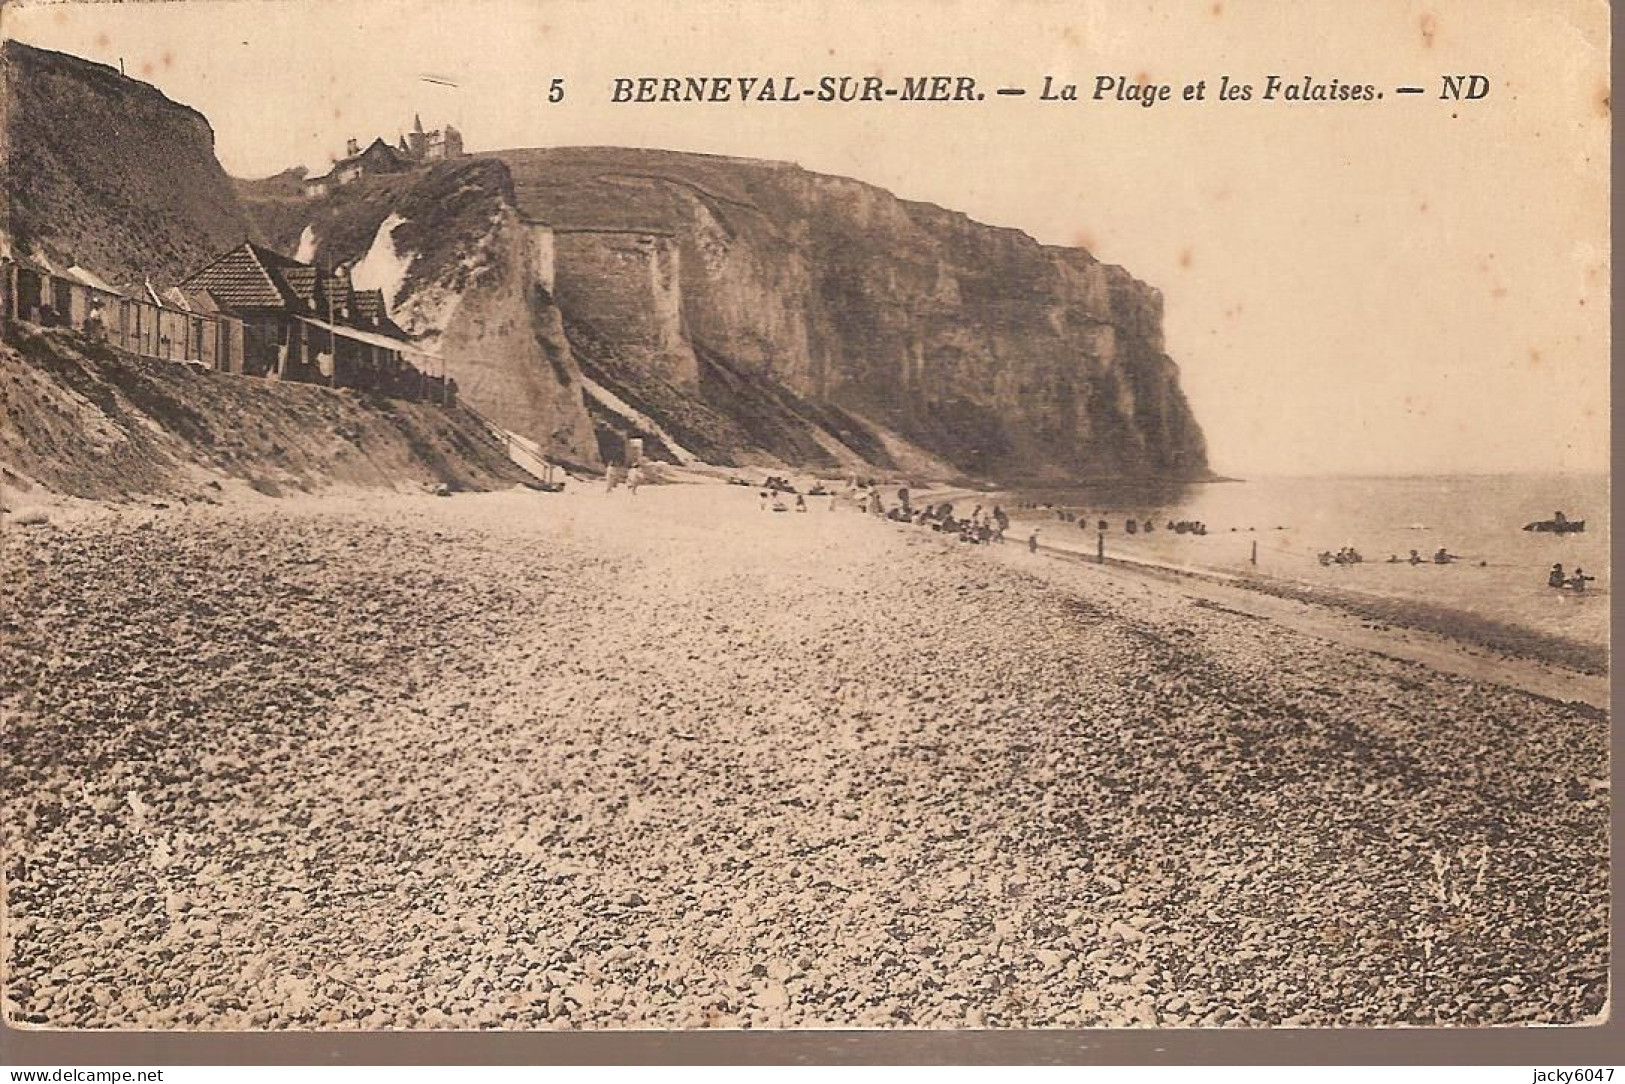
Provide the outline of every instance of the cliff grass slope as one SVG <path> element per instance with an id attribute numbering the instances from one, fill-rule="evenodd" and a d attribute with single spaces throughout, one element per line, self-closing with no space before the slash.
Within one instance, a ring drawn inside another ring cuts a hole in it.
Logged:
<path id="1" fill-rule="evenodd" d="M 77 264 L 114 283 L 140 285 L 145 278 L 171 282 L 251 235 L 251 224 L 214 152 L 214 132 L 203 115 L 166 97 L 154 86 L 121 75 L 117 69 L 9 40 L 0 47 L 0 91 L 5 132 L 0 164 L 5 195 L 1 225 L 15 251 L 40 257 L 63 270 Z"/>
<path id="2" fill-rule="evenodd" d="M 335 485 L 384 488 L 442 485 L 455 490 L 502 489 L 527 480 L 479 420 L 461 408 L 409 402 L 310 385 L 275 382 L 126 354 L 67 330 L 20 331 L 0 347 L 0 488 L 28 500 L 43 494 L 115 501 L 151 496 L 208 497 L 225 483 L 242 483 L 267 496 L 316 491 Z"/>

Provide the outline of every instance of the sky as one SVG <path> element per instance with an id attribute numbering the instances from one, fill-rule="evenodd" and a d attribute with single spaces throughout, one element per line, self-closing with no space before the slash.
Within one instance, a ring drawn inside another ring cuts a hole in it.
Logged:
<path id="1" fill-rule="evenodd" d="M 1606 470 L 1609 458 L 1609 11 L 1600 0 L 1321 3 L 1230 0 L 1137 3 L 1101 0 L 804 0 L 795 4 L 634 0 L 187 0 L 150 4 L 25 3 L 4 10 L 3 34 L 124 68 L 209 117 L 222 163 L 234 176 L 266 176 L 298 163 L 321 171 L 352 138 L 395 137 L 421 112 L 426 128 L 455 123 L 470 150 L 573 145 L 643 146 L 792 161 L 1024 230 L 1046 244 L 1081 245 L 1163 291 L 1166 340 L 1219 472 L 1238 475 Z M 615 76 L 880 74 L 884 77 L 942 73 L 1031 87 L 1029 95 L 958 104 L 720 105 L 610 103 Z M 1266 75 L 1375 85 L 1385 98 L 1366 103 L 1217 101 L 1218 79 L 1261 85 Z M 1087 100 L 1097 74 L 1171 85 L 1175 100 L 1153 104 Z M 1491 89 L 1480 101 L 1440 100 L 1441 75 L 1482 73 Z M 1083 102 L 1039 102 L 1043 76 L 1080 84 Z M 1205 79 L 1207 101 L 1180 101 L 1183 85 Z M 552 79 L 563 79 L 564 101 L 547 101 Z M 1424 86 L 1424 95 L 1395 95 L 1398 85 Z"/>

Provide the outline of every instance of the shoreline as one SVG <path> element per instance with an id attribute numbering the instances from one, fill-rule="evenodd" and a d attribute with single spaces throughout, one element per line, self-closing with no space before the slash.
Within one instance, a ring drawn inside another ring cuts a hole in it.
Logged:
<path id="1" fill-rule="evenodd" d="M 1177 585 L 1192 597 L 1193 603 L 1241 618 L 1268 621 L 1297 632 L 1380 657 L 1417 663 L 1442 675 L 1456 675 L 1518 691 L 1569 707 L 1583 707 L 1606 718 L 1612 702 L 1605 654 L 1603 669 L 1595 672 L 1568 665 L 1562 652 L 1548 656 L 1529 648 L 1527 630 L 1510 626 L 1504 640 L 1480 639 L 1464 634 L 1464 627 L 1480 619 L 1454 610 L 1434 616 L 1399 603 L 1375 613 L 1358 599 L 1344 603 L 1314 589 L 1296 590 L 1292 583 L 1263 584 L 1258 577 L 1233 576 L 1211 570 L 1163 566 L 1108 556 L 1103 566 L 1089 556 L 1052 549 L 1044 555 L 1067 563 Z M 1562 642 L 1561 648 L 1590 652 L 1593 646 Z M 1436 616 L 1439 623 L 1430 627 L 1428 618 Z"/>
<path id="2" fill-rule="evenodd" d="M 1431 636 L 1471 649 L 1484 649 L 1502 656 L 1510 666 L 1536 663 L 1604 681 L 1584 699 L 1595 707 L 1606 708 L 1611 646 L 1545 631 L 1531 626 L 1425 600 L 1324 585 L 1289 576 L 1277 576 L 1237 567 L 1172 562 L 1144 556 L 1127 556 L 1107 550 L 1103 565 L 1154 579 L 1199 581 L 1298 603 L 1371 622 L 1378 631 L 1387 626 Z M 335 484 L 272 497 L 234 479 L 224 487 L 210 494 L 135 496 L 123 501 L 58 496 L 38 489 L 31 492 L 0 486 L 0 525 L 19 526 L 19 515 L 29 520 L 41 515 L 76 522 L 155 510 L 220 507 L 270 502 L 272 507 L 293 502 L 316 508 L 333 501 L 385 507 L 389 502 L 426 492 L 424 484 L 405 484 L 392 488 Z M 653 488 L 726 486 L 740 471 L 729 468 L 663 466 L 663 480 L 647 483 Z M 914 503 L 993 501 L 1011 496 L 1008 490 L 983 491 L 968 487 L 933 484 L 913 491 Z M 1059 560 L 1097 566 L 1094 548 L 1081 544 L 1057 543 L 1040 535 L 1039 550 Z M 1025 547 L 1021 534 L 1036 525 L 1030 519 L 1013 520 L 1005 545 Z M 601 479 L 574 475 L 571 484 L 578 494 L 599 492 Z M 804 491 L 815 480 L 831 486 L 835 481 L 816 474 L 791 474 Z M 511 490 L 470 490 L 459 493 L 465 498 Z M 845 489 L 814 499 L 846 501 Z M 930 534 L 929 529 L 882 520 L 889 525 Z M 759 490 L 754 486 L 733 488 L 743 493 Z"/>
<path id="3" fill-rule="evenodd" d="M 1291 575 L 1274 575 L 1236 564 L 1179 562 L 1156 555 L 1123 555 L 1123 538 L 1113 537 L 1103 563 L 1153 576 L 1189 578 L 1222 584 L 1353 615 L 1367 621 L 1396 626 L 1502 654 L 1512 663 L 1523 662 L 1551 665 L 1591 677 L 1608 677 L 1611 659 L 1610 644 L 1540 629 L 1529 623 L 1484 614 L 1465 607 L 1357 588 L 1333 587 Z M 1054 531 L 1049 520 L 1018 514 L 1007 533 L 1007 543 L 1024 545 L 1027 532 L 1039 531 L 1039 549 L 1060 559 L 1096 564 L 1097 560 L 1092 531 L 1074 543 L 1071 530 Z M 914 504 L 971 501 L 990 505 L 1013 498 L 1010 490 L 986 492 L 960 487 L 934 487 L 917 491 Z M 1594 693 L 1591 701 L 1606 706 L 1606 692 L 1600 698 Z"/>
<path id="4" fill-rule="evenodd" d="M 1172 576 L 1231 586 L 1258 594 L 1287 599 L 1381 623 L 1430 634 L 1466 646 L 1485 648 L 1502 654 L 1510 661 L 1548 664 L 1591 677 L 1607 677 L 1610 671 L 1610 648 L 1460 609 L 1415 599 L 1405 599 L 1348 589 L 1335 589 L 1285 577 L 1191 565 L 1177 565 L 1106 554 L 1103 564 L 1153 576 Z M 1068 560 L 1094 565 L 1096 557 L 1085 550 L 1039 542 L 1040 550 Z"/>

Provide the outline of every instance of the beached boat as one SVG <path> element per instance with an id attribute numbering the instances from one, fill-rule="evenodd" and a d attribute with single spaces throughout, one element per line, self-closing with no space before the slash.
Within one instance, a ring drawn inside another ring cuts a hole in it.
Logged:
<path id="1" fill-rule="evenodd" d="M 1579 520 L 1545 520 L 1532 522 L 1525 525 L 1522 530 L 1542 533 L 1577 533 L 1584 532 L 1586 524 L 1585 519 Z"/>

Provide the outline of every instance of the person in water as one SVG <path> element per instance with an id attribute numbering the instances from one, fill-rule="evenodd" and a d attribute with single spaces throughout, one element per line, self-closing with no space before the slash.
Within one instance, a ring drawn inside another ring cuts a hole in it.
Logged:
<path id="1" fill-rule="evenodd" d="M 1036 553 L 1038 548 L 1038 535 L 1037 531 L 1033 531 L 1030 535 L 1028 541 L 1029 553 Z"/>
<path id="2" fill-rule="evenodd" d="M 1410 549 L 1408 560 L 1411 565 L 1418 565 L 1424 562 L 1417 549 Z"/>
<path id="3" fill-rule="evenodd" d="M 1563 567 L 1561 563 L 1554 563 L 1548 577 L 1548 586 L 1554 588 L 1563 588 L 1566 583 L 1566 576 Z"/>
<path id="4" fill-rule="evenodd" d="M 1568 582 L 1568 586 L 1577 592 L 1584 592 L 1586 589 L 1585 584 L 1589 581 L 1594 581 L 1596 577 L 1585 575 L 1580 567 L 1576 567 L 1573 575 Z"/>
<path id="5" fill-rule="evenodd" d="M 1445 547 L 1440 547 L 1433 557 L 1434 563 L 1443 565 L 1460 559 L 1458 555 L 1453 555 L 1449 553 Z"/>

